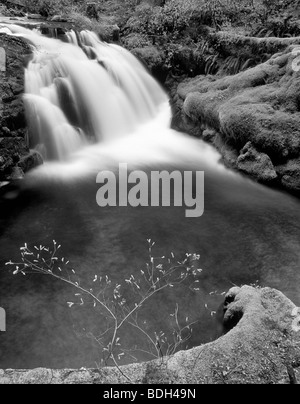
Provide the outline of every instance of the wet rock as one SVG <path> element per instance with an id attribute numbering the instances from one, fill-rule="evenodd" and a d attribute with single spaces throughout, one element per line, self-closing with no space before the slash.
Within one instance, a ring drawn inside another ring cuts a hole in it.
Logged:
<path id="1" fill-rule="evenodd" d="M 0 188 L 2 188 L 10 184 L 9 183 L 8 181 L 3 181 L 1 182 L 0 180 Z"/>
<path id="2" fill-rule="evenodd" d="M 210 129 L 206 129 L 205 131 L 204 129 L 202 136 L 203 140 L 207 141 L 209 143 L 213 144 L 215 141 L 218 134 L 215 130 Z"/>
<path id="3" fill-rule="evenodd" d="M 43 159 L 41 155 L 36 151 L 32 150 L 30 153 L 21 158 L 18 164 L 18 165 L 23 171 L 25 173 L 43 164 Z"/>
<path id="4" fill-rule="evenodd" d="M 35 20 L 44 20 L 45 18 L 40 14 L 28 14 L 27 17 L 28 19 Z"/>
<path id="5" fill-rule="evenodd" d="M 12 170 L 8 176 L 7 177 L 8 181 L 15 181 L 23 179 L 25 175 L 24 171 L 19 167 L 18 166 L 14 166 L 12 169 Z"/>
<path id="6" fill-rule="evenodd" d="M 241 171 L 249 175 L 255 179 L 260 182 L 271 182 L 275 180 L 277 176 L 274 166 L 270 158 L 267 154 L 263 153 L 259 153 L 252 144 L 251 142 L 248 142 L 242 150 L 240 155 L 237 160 L 237 168 Z"/>
<path id="7" fill-rule="evenodd" d="M 71 24 L 65 24 L 61 25 L 57 23 L 45 23 L 41 25 L 40 29 L 42 34 L 51 38 L 57 38 L 62 37 L 72 28 Z"/>
<path id="8" fill-rule="evenodd" d="M 2 137 L 4 138 L 0 138 L 0 151 L 4 150 L 12 155 L 16 154 L 23 155 L 28 154 L 29 150 L 23 138 L 15 137 Z"/>

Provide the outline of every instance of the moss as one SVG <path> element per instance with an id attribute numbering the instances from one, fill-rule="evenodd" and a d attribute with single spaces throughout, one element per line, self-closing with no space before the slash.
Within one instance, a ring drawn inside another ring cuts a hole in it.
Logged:
<path id="1" fill-rule="evenodd" d="M 289 73 L 292 56 L 291 52 L 287 55 L 281 55 L 271 61 L 237 75 L 218 79 L 214 81 L 209 78 L 202 77 L 195 79 L 179 89 L 179 94 L 185 99 L 184 112 L 192 119 L 203 122 L 221 133 L 230 143 L 234 143 L 239 150 L 249 140 L 262 151 L 271 154 L 274 158 L 279 160 L 288 156 L 296 156 L 300 151 L 300 118 L 298 114 L 299 106 L 300 75 L 294 71 L 291 76 Z M 285 61 L 284 70 L 278 67 Z"/>
<path id="2" fill-rule="evenodd" d="M 275 55 L 267 62 L 233 76 L 200 76 L 182 83 L 178 88 L 177 95 L 183 102 L 183 113 L 195 126 L 213 129 L 222 137 L 222 144 L 229 146 L 222 150 L 233 149 L 237 151 L 237 159 L 243 147 L 250 141 L 258 153 L 265 154 L 276 168 L 298 157 L 300 153 L 300 73 L 291 67 L 296 56 L 295 46 L 290 46 L 283 52 Z M 299 189 L 297 180 L 292 180 L 288 174 L 280 176 L 281 185 L 290 190 L 293 186 Z M 231 165 L 245 171 L 243 165 L 237 161 Z M 258 161 L 254 160 L 252 169 L 256 171 L 255 165 Z M 298 178 L 294 171 L 292 177 Z M 247 171 L 252 172 L 248 165 Z M 211 142 L 215 143 L 216 136 Z"/>

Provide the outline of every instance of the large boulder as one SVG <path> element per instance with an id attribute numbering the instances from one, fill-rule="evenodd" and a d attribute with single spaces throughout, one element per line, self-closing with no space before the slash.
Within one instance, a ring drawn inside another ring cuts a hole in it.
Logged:
<path id="1" fill-rule="evenodd" d="M 261 289 L 247 286 L 232 288 L 226 296 L 224 306 L 224 326 L 226 334 L 216 341 L 188 351 L 182 351 L 170 357 L 151 362 L 131 365 L 120 368 L 103 368 L 95 370 L 90 369 L 72 370 L 68 369 L 60 370 L 41 369 L 29 370 L 0 370 L 0 383 L 5 384 L 116 384 L 124 383 L 162 384 L 182 384 L 186 385 L 195 384 L 295 384 L 300 381 L 300 337 L 299 316 L 300 310 L 286 297 L 278 291 L 268 288 Z"/>
<path id="2" fill-rule="evenodd" d="M 266 62 L 233 76 L 199 76 L 193 79 L 185 81 L 179 85 L 177 93 L 176 107 L 182 111 L 185 119 L 196 128 L 201 128 L 199 135 L 206 129 L 213 130 L 219 134 L 224 144 L 238 153 L 234 165 L 243 171 L 249 171 L 249 167 L 245 170 L 245 153 L 239 153 L 249 141 L 258 153 L 260 153 L 268 167 L 274 167 L 281 185 L 293 190 L 293 182 L 289 181 L 288 187 L 282 166 L 300 156 L 300 72 L 297 64 L 300 47 L 296 45 L 291 45 L 282 53 L 276 54 Z M 250 171 L 257 170 L 258 159 L 252 157 L 254 167 Z M 269 181 L 269 175 L 264 175 L 259 179 Z M 248 152 L 247 159 L 248 167 L 250 163 Z"/>

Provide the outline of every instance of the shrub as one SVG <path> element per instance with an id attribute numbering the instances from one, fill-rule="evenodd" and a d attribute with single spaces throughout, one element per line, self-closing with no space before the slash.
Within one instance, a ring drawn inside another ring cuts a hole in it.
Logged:
<path id="1" fill-rule="evenodd" d="M 31 13 L 36 13 L 46 17 L 56 14 L 57 14 L 63 10 L 63 9 L 69 5 L 69 1 L 65 0 L 27 0 L 25 1 L 26 9 Z"/>
<path id="2" fill-rule="evenodd" d="M 83 17 L 86 13 L 88 0 L 29 0 L 25 0 L 25 5 L 28 12 L 33 13 L 37 13 L 42 15 L 48 17 L 59 14 L 67 14 L 74 11 L 83 15 Z"/>
<path id="3" fill-rule="evenodd" d="M 126 26 L 127 32 L 137 32 L 145 34 L 149 36 L 163 36 L 175 39 L 181 36 L 189 25 L 189 21 L 193 13 L 196 9 L 197 0 L 187 0 L 183 2 L 179 0 L 169 0 L 164 7 L 153 7 L 148 4 L 143 4 L 137 7 L 136 10 L 135 15 L 129 19 Z"/>
<path id="4" fill-rule="evenodd" d="M 287 37 L 300 35 L 300 27 L 297 19 L 298 17 L 295 11 L 295 4 L 294 0 L 262 0 L 259 6 L 252 15 L 253 19 L 255 23 L 252 30 L 252 34 L 255 36 L 266 37 Z"/>
<path id="5" fill-rule="evenodd" d="M 133 359 L 133 354 L 141 349 L 148 354 L 150 358 L 161 358 L 165 355 L 173 354 L 188 341 L 191 336 L 193 323 L 186 317 L 184 322 L 180 317 L 178 304 L 170 315 L 173 320 L 173 328 L 170 333 L 171 339 L 167 336 L 167 332 L 161 331 L 152 332 L 139 317 L 142 308 L 158 294 L 167 289 L 174 290 L 182 285 L 188 286 L 192 291 L 199 291 L 199 277 L 202 271 L 199 267 L 200 256 L 196 254 L 187 254 L 183 260 L 178 261 L 173 253 L 168 257 L 154 257 L 153 250 L 155 243 L 148 239 L 149 251 L 149 260 L 144 269 L 140 271 L 139 275 L 131 275 L 122 282 L 114 284 L 107 275 L 95 274 L 89 285 L 79 278 L 66 259 L 59 254 L 60 247 L 54 240 L 52 249 L 41 246 L 30 249 L 26 244 L 21 249 L 21 263 L 10 262 L 6 264 L 14 267 L 13 275 L 39 274 L 49 276 L 74 287 L 76 291 L 74 299 L 68 302 L 69 308 L 86 305 L 97 310 L 101 331 L 97 336 L 90 332 L 88 336 L 94 340 L 100 348 L 102 356 L 101 364 L 106 365 L 115 364 L 117 368 L 126 355 Z M 146 348 L 123 346 L 123 336 L 122 332 L 125 326 L 131 327 L 131 331 L 145 336 Z M 130 300 L 126 296 L 130 296 Z"/>
<path id="6" fill-rule="evenodd" d="M 148 37 L 144 34 L 135 33 L 131 33 L 126 37 L 124 38 L 123 43 L 125 47 L 129 50 L 132 50 L 138 48 L 142 48 L 150 46 L 152 44 Z"/>

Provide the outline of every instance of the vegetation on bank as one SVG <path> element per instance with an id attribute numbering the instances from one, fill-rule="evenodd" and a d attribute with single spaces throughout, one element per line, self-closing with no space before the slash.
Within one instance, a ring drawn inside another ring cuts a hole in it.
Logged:
<path id="1" fill-rule="evenodd" d="M 248 37 L 263 37 L 267 40 L 271 37 L 289 38 L 300 36 L 300 12 L 295 11 L 295 2 L 290 0 L 167 0 L 163 7 L 153 7 L 145 1 L 135 7 L 135 12 L 121 28 L 122 37 L 124 45 L 145 61 L 148 66 L 154 64 L 152 58 L 159 64 L 159 58 L 155 56 L 154 48 L 159 50 L 163 66 L 168 72 L 162 72 L 163 78 L 170 73 L 177 76 L 185 75 L 192 77 L 201 74 L 235 74 L 264 62 L 272 56 L 274 49 L 269 49 L 263 42 L 257 46 L 257 41 L 247 45 Z M 227 35 L 218 35 L 223 32 Z"/>
<path id="2" fill-rule="evenodd" d="M 94 30 L 101 34 L 103 30 L 103 26 L 118 25 L 120 29 L 120 36 L 122 44 L 146 63 L 156 77 L 164 82 L 169 74 L 179 76 L 186 75 L 192 77 L 199 74 L 215 74 L 219 72 L 226 74 L 235 74 L 268 60 L 273 53 L 266 51 L 264 46 L 251 49 L 243 46 L 237 51 L 233 43 L 233 53 L 231 49 L 233 33 L 248 37 L 293 37 L 300 36 L 300 11 L 297 11 L 297 4 L 300 5 L 300 0 L 114 0 L 97 0 L 92 3 L 87 0 L 23 0 L 27 12 L 40 14 L 48 18 L 59 15 L 74 21 L 76 27 Z M 216 32 L 225 32 L 231 34 L 220 41 L 220 36 L 210 35 Z"/>
<path id="3" fill-rule="evenodd" d="M 93 2 L 86 0 L 20 0 L 24 5 L 24 11 L 31 13 L 38 13 L 46 17 L 51 17 L 55 15 L 78 13 L 83 16 L 97 19 L 103 17 L 110 18 L 112 22 L 120 24 L 121 28 L 132 33 L 136 33 L 150 37 L 156 35 L 166 37 L 170 40 L 179 38 L 190 34 L 190 39 L 196 40 L 194 29 L 202 25 L 213 27 L 218 30 L 231 29 L 239 29 L 250 35 L 269 37 L 287 37 L 300 35 L 299 15 L 300 11 L 296 11 L 300 4 L 300 0 L 159 0 L 97 0 Z M 0 3 L 3 12 L 13 7 L 13 2 L 5 0 Z"/>
<path id="4" fill-rule="evenodd" d="M 275 37 L 296 36 L 300 35 L 300 28 L 298 19 L 300 12 L 296 10 L 300 4 L 300 0 L 162 0 L 96 0 L 92 2 L 88 0 L 20 0 L 24 5 L 24 10 L 31 13 L 39 13 L 46 17 L 62 14 L 78 13 L 91 18 L 109 17 L 131 32 L 147 35 L 169 35 L 174 38 L 187 34 L 187 30 L 192 31 L 194 27 L 203 24 L 221 30 L 229 28 L 241 28 L 250 35 L 257 36 Z M 0 4 L 8 9 L 12 7 L 13 1 L 3 0 Z M 93 15 L 93 8 L 97 11 Z"/>

